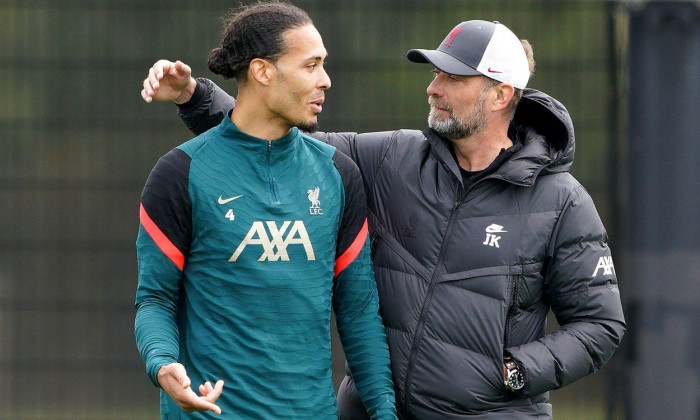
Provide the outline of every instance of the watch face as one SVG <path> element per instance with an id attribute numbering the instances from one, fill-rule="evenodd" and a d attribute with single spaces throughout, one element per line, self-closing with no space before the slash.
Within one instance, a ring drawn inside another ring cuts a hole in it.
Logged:
<path id="1" fill-rule="evenodd" d="M 523 376 L 521 372 L 517 370 L 513 371 L 509 371 L 508 378 L 507 384 L 511 389 L 516 390 L 521 389 L 524 385 L 524 381 Z"/>

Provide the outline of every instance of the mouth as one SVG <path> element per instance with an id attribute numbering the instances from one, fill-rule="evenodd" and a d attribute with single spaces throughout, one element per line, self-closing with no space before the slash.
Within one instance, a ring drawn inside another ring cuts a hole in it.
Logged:
<path id="1" fill-rule="evenodd" d="M 451 106 L 445 103 L 441 103 L 435 100 L 428 100 L 429 104 L 431 108 L 440 111 L 447 112 L 451 112 L 452 110 Z"/>
<path id="2" fill-rule="evenodd" d="M 317 99 L 310 101 L 310 105 L 314 113 L 318 114 L 322 112 L 322 106 L 324 102 L 324 98 L 322 97 Z"/>
<path id="3" fill-rule="evenodd" d="M 431 110 L 435 112 L 441 112 L 449 114 L 451 114 L 452 111 L 450 107 L 443 106 L 431 105 Z"/>

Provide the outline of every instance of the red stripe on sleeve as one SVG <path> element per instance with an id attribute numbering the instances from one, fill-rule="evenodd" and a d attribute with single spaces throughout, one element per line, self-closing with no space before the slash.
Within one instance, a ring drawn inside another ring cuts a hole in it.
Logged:
<path id="1" fill-rule="evenodd" d="M 185 260 L 184 256 L 180 251 L 165 235 L 150 218 L 142 203 L 140 206 L 140 221 L 146 231 L 165 255 L 181 270 L 183 269 Z"/>
<path id="2" fill-rule="evenodd" d="M 368 230 L 368 224 L 366 218 L 360 231 L 354 241 L 342 255 L 336 259 L 335 268 L 335 276 L 338 276 L 346 267 L 352 263 L 359 254 L 366 241 Z"/>

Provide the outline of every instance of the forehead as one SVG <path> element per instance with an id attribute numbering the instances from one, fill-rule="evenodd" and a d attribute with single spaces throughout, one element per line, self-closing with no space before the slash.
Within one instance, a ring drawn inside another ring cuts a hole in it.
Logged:
<path id="1" fill-rule="evenodd" d="M 308 58 L 314 58 L 316 57 L 325 58 L 327 54 L 320 34 L 314 26 L 310 24 L 288 30 L 282 34 L 282 38 L 286 47 L 284 54 L 280 58 L 304 60 Z"/>

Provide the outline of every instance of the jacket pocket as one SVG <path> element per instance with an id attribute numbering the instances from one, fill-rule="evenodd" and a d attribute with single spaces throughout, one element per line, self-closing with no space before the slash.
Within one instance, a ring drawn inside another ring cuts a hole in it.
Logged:
<path id="1" fill-rule="evenodd" d="M 502 403 L 503 390 L 501 364 L 503 354 L 506 318 L 510 293 L 511 278 L 515 276 L 510 266 L 496 266 L 442 275 L 437 280 L 432 302 L 427 314 L 420 348 L 417 353 L 411 380 L 412 392 L 433 399 L 439 399 L 453 407 L 487 410 L 495 407 Z"/>
<path id="2" fill-rule="evenodd" d="M 504 349 L 520 345 L 537 339 L 543 336 L 546 328 L 546 315 L 549 307 L 543 296 L 543 279 L 540 273 L 543 263 L 532 263 L 512 267 L 509 282 L 508 306 L 504 331 Z"/>

